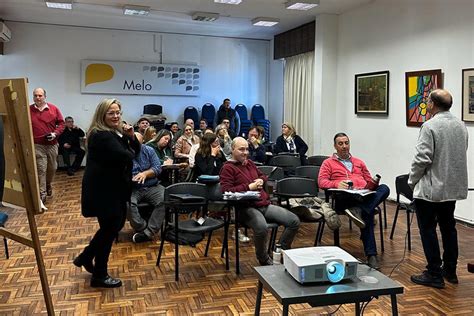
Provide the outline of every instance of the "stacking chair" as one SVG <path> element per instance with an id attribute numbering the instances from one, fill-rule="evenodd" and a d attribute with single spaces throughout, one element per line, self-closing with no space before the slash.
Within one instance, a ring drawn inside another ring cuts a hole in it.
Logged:
<path id="1" fill-rule="evenodd" d="M 194 126 L 196 130 L 199 126 L 199 115 L 198 111 L 195 107 L 191 106 L 187 106 L 184 112 L 184 122 L 188 119 L 192 119 L 194 122 Z"/>
<path id="2" fill-rule="evenodd" d="M 397 205 L 395 214 L 390 235 L 390 239 L 393 239 L 393 237 L 397 221 L 399 210 L 402 209 L 406 211 L 407 219 L 407 228 L 408 248 L 411 252 L 411 233 L 410 228 L 411 224 L 410 219 L 410 213 L 414 213 L 415 211 L 414 207 L 411 204 L 413 200 L 413 193 L 412 189 L 408 185 L 408 174 L 406 174 L 397 176 L 395 181 L 397 197 L 396 201 Z M 405 197 L 409 202 L 405 202 L 401 201 L 401 196 Z"/>
<path id="3" fill-rule="evenodd" d="M 254 125 L 262 126 L 264 128 L 265 134 L 265 139 L 270 139 L 270 121 L 265 118 L 265 111 L 262 105 L 260 104 L 256 104 L 252 106 L 251 113 L 251 120 L 253 121 Z"/>
<path id="4" fill-rule="evenodd" d="M 295 169 L 296 167 L 301 166 L 301 161 L 300 157 L 296 155 L 282 154 L 280 155 L 273 156 L 270 162 L 271 165 L 276 166 L 283 168 L 284 172 L 286 176 L 294 175 Z"/>
<path id="5" fill-rule="evenodd" d="M 308 160 L 308 164 L 311 165 L 317 166 L 321 166 L 324 160 L 325 160 L 330 157 L 328 156 L 317 155 L 315 156 L 311 156 L 307 158 Z"/>
<path id="6" fill-rule="evenodd" d="M 171 185 L 165 188 L 164 200 L 166 207 L 165 226 L 162 230 L 160 247 L 156 265 L 159 266 L 164 245 L 165 239 L 169 239 L 169 231 L 174 229 L 175 259 L 175 280 L 179 281 L 179 246 L 178 239 L 179 233 L 188 233 L 201 234 L 208 233 L 208 243 L 206 248 L 208 248 L 211 237 L 214 230 L 224 227 L 227 232 L 228 224 L 227 218 L 223 220 L 206 217 L 207 207 L 207 189 L 206 185 L 197 183 L 182 182 Z M 201 225 L 194 219 L 189 217 L 194 214 L 201 216 L 206 219 Z M 225 233 L 223 242 L 227 254 L 227 236 Z M 182 214 L 188 215 L 187 220 L 179 220 Z M 228 255 L 226 257 L 226 269 L 229 269 Z M 173 215 L 174 221 L 169 221 L 170 215 Z"/>
<path id="7" fill-rule="evenodd" d="M 207 103 L 203 105 L 201 115 L 201 119 L 205 119 L 209 128 L 214 129 L 214 124 L 216 112 L 214 105 L 211 104 L 211 103 Z"/>
<path id="8" fill-rule="evenodd" d="M 239 135 L 243 136 L 244 137 L 247 135 L 250 128 L 253 124 L 251 120 L 248 119 L 248 115 L 247 108 L 244 104 L 238 104 L 235 106 L 235 110 L 238 114 L 240 118 L 240 128 Z"/>
<path id="9" fill-rule="evenodd" d="M 319 172 L 320 168 L 321 167 L 312 165 L 308 165 L 306 166 L 302 166 L 296 167 L 295 172 L 295 176 L 298 177 L 302 177 L 311 179 L 315 180 L 316 187 L 318 192 L 317 196 L 322 199 L 325 199 L 325 192 L 319 191 L 318 180 Z"/>
<path id="10" fill-rule="evenodd" d="M 6 213 L 2 212 L 0 212 L 0 227 L 5 227 L 5 224 L 8 219 L 8 215 Z M 8 258 L 9 260 L 9 254 L 7 240 L 5 236 L 3 237 L 5 252 L 7 260 Z"/>
<path id="11" fill-rule="evenodd" d="M 257 166 L 258 169 L 268 177 L 269 181 L 275 181 L 280 180 L 284 178 L 284 172 L 282 168 L 281 167 L 273 166 Z"/>
<path id="12" fill-rule="evenodd" d="M 289 198 L 295 198 L 314 197 L 318 195 L 318 188 L 315 180 L 306 178 L 294 177 L 290 177 L 283 179 L 277 181 L 276 189 L 274 193 L 278 198 L 279 205 L 282 205 L 282 200 L 286 200 L 288 209 L 289 207 Z M 322 217 L 319 219 L 299 219 L 303 222 L 312 223 L 318 223 L 318 227 L 316 231 L 314 245 L 316 247 L 318 242 L 321 238 L 324 222 L 324 218 Z"/>
<path id="13" fill-rule="evenodd" d="M 162 107 L 161 105 L 153 104 L 146 104 L 148 105 L 144 105 L 143 110 L 143 114 L 156 115 L 158 115 L 162 113 Z"/>

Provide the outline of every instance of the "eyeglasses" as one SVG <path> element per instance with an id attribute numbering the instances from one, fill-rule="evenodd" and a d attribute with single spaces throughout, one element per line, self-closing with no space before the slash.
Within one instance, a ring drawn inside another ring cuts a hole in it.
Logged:
<path id="1" fill-rule="evenodd" d="M 185 131 L 192 131 L 192 129 L 185 129 Z"/>
<path id="2" fill-rule="evenodd" d="M 106 115 L 111 116 L 120 116 L 122 115 L 122 111 L 109 111 L 111 112 L 106 112 Z"/>

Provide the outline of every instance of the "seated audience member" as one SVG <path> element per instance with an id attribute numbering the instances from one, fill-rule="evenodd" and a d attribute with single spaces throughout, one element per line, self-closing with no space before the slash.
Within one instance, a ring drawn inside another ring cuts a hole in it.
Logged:
<path id="1" fill-rule="evenodd" d="M 283 249 L 289 249 L 297 232 L 300 222 L 298 216 L 280 206 L 272 205 L 270 202 L 269 196 L 264 189 L 264 184 L 267 178 L 255 165 L 252 161 L 248 159 L 248 143 L 243 137 L 236 137 L 232 143 L 232 159 L 226 162 L 222 168 L 220 174 L 221 192 L 231 191 L 229 192 L 258 191 L 260 194 L 260 200 L 248 204 L 239 209 L 241 222 L 252 229 L 254 234 L 256 257 L 261 265 L 271 265 L 272 261 L 267 252 L 268 233 L 267 228 L 267 221 L 276 223 L 285 227 L 280 239 L 280 243 Z"/>
<path id="2" fill-rule="evenodd" d="M 194 172 L 195 179 L 201 175 L 218 175 L 223 165 L 226 161 L 225 157 L 221 150 L 220 144 L 216 134 L 212 133 L 207 133 L 202 137 L 199 148 L 197 151 L 195 158 L 194 168 L 195 174 Z"/>
<path id="3" fill-rule="evenodd" d="M 261 144 L 264 144 L 266 142 L 265 135 L 265 129 L 261 126 L 256 126 L 257 129 L 259 134 L 259 140 Z"/>
<path id="4" fill-rule="evenodd" d="M 178 132 L 179 134 L 180 130 L 179 126 L 177 122 L 172 122 L 170 127 L 171 137 L 171 143 L 174 144 L 179 137 L 178 136 Z"/>
<path id="5" fill-rule="evenodd" d="M 345 189 L 352 187 L 356 189 L 370 189 L 376 192 L 366 196 L 362 199 L 354 198 L 353 194 L 347 194 L 342 197 L 337 199 L 335 207 L 338 212 L 343 210 L 354 222 L 361 230 L 361 237 L 364 247 L 365 254 L 368 259 L 368 265 L 374 269 L 378 268 L 376 243 L 374 233 L 374 216 L 375 208 L 389 196 L 390 190 L 385 184 L 378 185 L 373 179 L 364 162 L 350 154 L 350 142 L 348 136 L 344 133 L 339 133 L 334 136 L 334 145 L 336 152 L 333 156 L 325 160 L 320 169 L 318 180 L 319 187 L 323 189 L 328 189 L 332 188 Z"/>
<path id="6" fill-rule="evenodd" d="M 67 168 L 67 174 L 71 176 L 79 169 L 82 163 L 83 159 L 85 155 L 85 151 L 81 148 L 80 144 L 81 140 L 85 137 L 84 131 L 76 125 L 74 125 L 73 117 L 69 116 L 65 118 L 65 128 L 63 132 L 59 137 L 59 152 L 63 157 L 63 161 Z M 71 166 L 70 159 L 70 154 L 75 154 L 75 158 L 73 163 Z"/>
<path id="7" fill-rule="evenodd" d="M 255 162 L 261 163 L 265 163 L 266 157 L 266 153 L 265 148 L 261 143 L 260 141 L 261 137 L 257 128 L 257 127 L 254 126 L 249 129 L 248 133 L 249 153 L 249 159 Z"/>
<path id="8" fill-rule="evenodd" d="M 184 126 L 189 125 L 192 129 L 194 134 L 195 129 L 194 122 L 192 119 L 186 119 L 185 123 L 184 121 Z M 176 140 L 178 139 L 184 134 L 185 130 L 184 127 L 181 131 L 180 129 L 176 136 Z"/>
<path id="9" fill-rule="evenodd" d="M 226 158 L 226 160 L 230 160 L 232 155 L 232 150 L 231 146 L 232 140 L 228 133 L 226 126 L 223 124 L 221 124 L 216 127 L 216 134 L 219 138 L 220 146 L 222 149 Z"/>
<path id="10" fill-rule="evenodd" d="M 168 165 L 173 163 L 173 153 L 170 145 L 171 143 L 171 132 L 165 129 L 161 129 L 152 140 L 145 144 L 152 147 L 160 160 L 160 165 Z"/>
<path id="11" fill-rule="evenodd" d="M 274 150 L 276 154 L 287 153 L 292 153 L 299 154 L 301 159 L 302 165 L 306 164 L 305 163 L 306 157 L 306 153 L 308 149 L 307 145 L 301 137 L 296 134 L 296 130 L 292 124 L 285 122 L 282 126 L 282 135 L 277 138 Z"/>
<path id="12" fill-rule="evenodd" d="M 233 129 L 235 128 L 236 112 L 235 110 L 231 108 L 231 103 L 230 99 L 227 98 L 223 100 L 223 103 L 219 108 L 217 112 L 217 124 L 222 124 L 224 119 L 228 119 L 229 121 L 229 126 Z"/>
<path id="13" fill-rule="evenodd" d="M 139 119 L 137 123 L 138 130 L 137 131 L 141 134 L 143 135 L 146 129 L 150 126 L 150 122 L 148 118 L 143 117 Z"/>
<path id="14" fill-rule="evenodd" d="M 156 135 L 157 134 L 156 129 L 152 126 L 148 126 L 150 127 L 146 128 L 143 134 L 143 143 L 145 144 L 152 140 Z"/>
<path id="15" fill-rule="evenodd" d="M 236 134 L 232 127 L 231 129 L 231 124 L 229 120 L 230 119 L 224 119 L 222 122 L 223 125 L 225 126 L 230 137 L 232 139 L 236 137 Z"/>
<path id="16" fill-rule="evenodd" d="M 188 159 L 189 167 L 192 168 L 193 168 L 195 163 L 195 159 L 196 153 L 197 153 L 200 146 L 200 142 L 192 146 L 189 155 L 189 161 Z M 206 129 L 203 135 L 208 133 L 212 133 L 214 132 L 210 129 Z M 202 141 L 202 138 L 201 139 Z"/>
<path id="17" fill-rule="evenodd" d="M 195 133 L 200 137 L 202 137 L 203 136 L 205 132 L 208 127 L 207 121 L 205 119 L 201 119 L 199 125 L 199 129 L 195 130 Z"/>
<path id="18" fill-rule="evenodd" d="M 189 162 L 189 156 L 192 146 L 198 144 L 200 140 L 199 137 L 194 134 L 194 128 L 190 125 L 185 125 L 183 134 L 177 141 L 175 145 L 175 158 L 182 162 Z"/>
<path id="19" fill-rule="evenodd" d="M 161 228 L 165 215 L 165 210 L 163 202 L 164 198 L 164 187 L 159 184 L 158 176 L 161 172 L 161 165 L 157 155 L 153 149 L 149 146 L 141 145 L 140 152 L 133 160 L 132 178 L 133 184 L 130 206 L 127 211 L 127 218 L 135 232 L 132 238 L 133 242 L 137 243 L 151 241 Z M 138 211 L 138 204 L 142 202 L 146 202 L 152 205 L 154 208 L 147 222 Z M 136 133 L 137 139 L 142 143 L 143 139 L 142 134 Z"/>

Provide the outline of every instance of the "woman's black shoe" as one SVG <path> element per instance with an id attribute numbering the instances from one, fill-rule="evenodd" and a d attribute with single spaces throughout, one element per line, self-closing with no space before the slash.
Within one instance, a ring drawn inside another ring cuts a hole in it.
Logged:
<path id="1" fill-rule="evenodd" d="M 90 273 L 93 273 L 94 267 L 92 261 L 88 261 L 84 260 L 81 256 L 79 256 L 74 259 L 73 264 L 78 267 L 84 267 L 85 270 Z"/>
<path id="2" fill-rule="evenodd" d="M 92 277 L 91 279 L 90 286 L 93 287 L 112 288 L 119 287 L 123 284 L 121 280 L 117 278 L 113 278 L 109 276 L 104 277 L 106 278 L 96 278 Z"/>

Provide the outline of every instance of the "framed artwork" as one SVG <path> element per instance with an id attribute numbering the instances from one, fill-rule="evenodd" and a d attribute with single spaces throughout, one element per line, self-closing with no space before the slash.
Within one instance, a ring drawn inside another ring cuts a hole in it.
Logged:
<path id="1" fill-rule="evenodd" d="M 355 74 L 355 114 L 375 114 L 388 115 L 389 107 L 389 71 L 382 71 L 380 72 L 376 72 L 360 74 Z"/>
<path id="2" fill-rule="evenodd" d="M 442 74 L 441 69 L 432 70 L 411 72 L 406 72 L 405 80 L 406 86 L 406 126 L 420 126 L 425 122 L 430 119 L 431 115 L 427 110 L 427 103 L 429 95 L 431 91 L 443 87 L 442 80 Z"/>
<path id="3" fill-rule="evenodd" d="M 474 67 L 469 69 L 463 69 L 462 90 L 462 120 L 468 122 L 474 122 Z"/>

